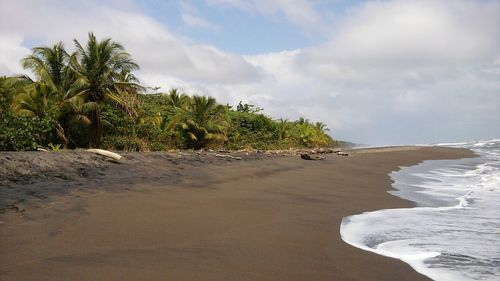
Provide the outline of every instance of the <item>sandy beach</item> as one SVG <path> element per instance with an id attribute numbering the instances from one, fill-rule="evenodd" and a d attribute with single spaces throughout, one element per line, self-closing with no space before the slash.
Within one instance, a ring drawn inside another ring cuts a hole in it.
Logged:
<path id="1" fill-rule="evenodd" d="M 388 194 L 391 184 L 389 172 L 430 159 L 454 159 L 474 156 L 469 150 L 428 147 L 398 147 L 355 150 L 347 157 L 330 154 L 320 161 L 307 161 L 294 156 L 264 154 L 238 155 L 242 160 L 217 157 L 209 153 L 124 153 L 125 159 L 119 164 L 110 162 L 99 156 L 83 152 L 44 153 L 40 152 L 0 153 L 0 253 L 0 280 L 362 280 L 429 280 L 401 261 L 384 257 L 352 247 L 341 240 L 339 230 L 342 218 L 349 215 L 385 208 L 412 207 L 412 203 Z"/>

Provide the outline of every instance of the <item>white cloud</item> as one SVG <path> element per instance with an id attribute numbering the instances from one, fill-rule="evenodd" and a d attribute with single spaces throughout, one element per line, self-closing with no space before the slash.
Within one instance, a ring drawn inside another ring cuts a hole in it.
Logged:
<path id="1" fill-rule="evenodd" d="M 250 56 L 246 56 L 245 59 L 255 67 L 260 69 L 266 76 L 269 81 L 277 85 L 291 85 L 303 84 L 306 77 L 302 74 L 300 70 L 296 68 L 295 61 L 297 57 L 301 54 L 301 50 L 296 50 L 292 51 L 285 51 L 277 53 L 273 53 Z"/>
<path id="2" fill-rule="evenodd" d="M 262 0 L 260 1 L 256 1 L 256 6 L 258 10 L 262 13 L 268 13 L 272 15 L 280 13 L 283 13 L 285 17 L 295 24 L 307 27 L 313 25 L 320 23 L 321 17 L 319 13 L 315 9 L 312 1 L 304 0 L 278 0 L 268 1 Z"/>
<path id="3" fill-rule="evenodd" d="M 72 45 L 71 39 L 75 37 L 85 42 L 87 31 L 93 30 L 99 38 L 109 36 L 123 44 L 142 68 L 138 75 L 148 86 L 176 87 L 194 93 L 211 95 L 225 103 L 236 104 L 239 100 L 256 104 L 275 117 L 294 119 L 303 116 L 312 120 L 326 122 L 334 136 L 362 143 L 382 144 L 448 141 L 463 139 L 500 137 L 500 127 L 491 124 L 500 124 L 500 63 L 500 3 L 493 1 L 448 0 L 438 1 L 368 1 L 353 7 L 341 18 L 337 18 L 333 26 L 321 27 L 333 30 L 330 37 L 324 44 L 305 49 L 246 56 L 225 52 L 213 46 L 195 42 L 172 33 L 167 27 L 142 13 L 131 1 L 125 7 L 112 1 L 101 5 L 91 2 L 19 1 L 2 2 L 4 9 L 0 10 L 0 75 L 20 72 L 19 61 L 28 51 L 25 46 L 27 40 L 49 44 L 64 38 L 67 47 Z M 309 1 L 269 1 L 209 0 L 214 4 L 229 4 L 242 10 L 268 15 L 281 15 L 299 26 L 316 25 L 323 21 Z M 195 10 L 184 9 L 190 14 L 198 16 Z M 203 27 L 201 23 L 196 24 L 194 19 L 192 26 Z"/>
<path id="4" fill-rule="evenodd" d="M 71 41 L 74 37 L 82 42 L 86 41 L 88 31 L 93 31 L 99 38 L 110 37 L 123 44 L 142 68 L 141 72 L 143 76 L 161 73 L 182 79 L 215 83 L 245 83 L 259 79 L 260 72 L 238 55 L 225 53 L 212 46 L 192 43 L 173 35 L 166 27 L 146 15 L 134 12 L 138 8 L 123 10 L 111 5 L 95 5 L 86 7 L 86 14 L 80 13 L 80 2 L 68 2 L 56 8 L 41 1 L 34 2 L 26 1 L 15 1 L 7 8 L 0 12 L 1 34 L 11 34 L 17 38 L 29 39 L 34 38 L 41 41 L 45 44 L 51 44 L 59 40 L 64 40 L 68 49 L 73 45 Z"/>
<path id="5" fill-rule="evenodd" d="M 20 59 L 28 53 L 30 50 L 22 46 L 22 36 L 12 36 L 0 34 L 0 77 L 4 74 L 18 74 L 22 72 L 22 68 L 20 64 Z"/>
<path id="6" fill-rule="evenodd" d="M 199 12 L 198 9 L 188 2 L 181 2 L 181 18 L 184 23 L 188 26 L 194 28 L 206 29 L 210 30 L 215 31 L 220 28 L 215 24 L 202 17 Z"/>
<path id="7" fill-rule="evenodd" d="M 314 1 L 302 0 L 253 0 L 249 1 L 239 0 L 208 0 L 209 3 L 216 5 L 230 5 L 247 12 L 257 12 L 264 15 L 274 17 L 277 15 L 282 16 L 292 23 L 302 27 L 311 27 L 321 23 L 321 14 L 314 8 Z"/>
<path id="8" fill-rule="evenodd" d="M 491 128 L 490 124 L 500 124 L 500 87 L 498 58 L 500 51 L 500 8 L 499 2 L 445 1 L 378 1 L 364 3 L 354 8 L 338 23 L 331 39 L 323 45 L 293 52 L 271 53 L 246 58 L 257 67 L 261 67 L 272 80 L 262 81 L 256 88 L 271 95 L 274 100 L 262 102 L 271 111 L 295 118 L 303 114 L 317 120 L 325 120 L 332 129 L 342 137 L 366 143 L 405 143 L 474 138 L 481 134 L 484 139 L 500 135 L 500 127 Z"/>
<path id="9" fill-rule="evenodd" d="M 183 22 L 187 25 L 191 27 L 197 28 L 208 29 L 217 29 L 216 25 L 213 24 L 204 19 L 197 15 L 190 13 L 182 13 L 181 15 Z"/>
<path id="10" fill-rule="evenodd" d="M 500 43 L 499 19 L 500 15 L 500 6 L 498 2 L 492 2 L 484 4 L 467 1 L 380 1 L 367 3 L 351 10 L 345 17 L 344 21 L 339 24 L 334 39 L 311 52 L 311 56 L 315 57 L 319 60 L 329 62 L 370 65 L 394 67 L 399 65 L 410 66 L 444 64 L 459 64 L 463 62 L 489 62 L 497 54 Z"/>

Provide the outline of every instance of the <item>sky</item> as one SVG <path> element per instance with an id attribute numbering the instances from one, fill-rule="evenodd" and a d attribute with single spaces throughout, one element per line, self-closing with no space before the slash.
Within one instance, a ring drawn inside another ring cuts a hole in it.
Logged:
<path id="1" fill-rule="evenodd" d="M 141 67 L 137 74 L 142 83 L 165 92 L 172 88 L 178 88 L 189 94 L 214 96 L 221 103 L 235 105 L 240 101 L 264 108 L 264 113 L 276 118 L 298 119 L 302 117 L 326 123 L 333 138 L 372 145 L 419 144 L 500 138 L 500 0 L 421 0 L 417 1 L 403 0 L 354 1 L 340 0 L 164 0 L 90 0 L 86 1 L 66 0 L 0 0 L 0 76 L 27 73 L 21 68 L 20 60 L 29 54 L 32 47 L 44 45 L 50 46 L 61 40 L 70 52 L 74 47 L 73 38 L 85 43 L 91 30 L 99 39 L 110 37 L 123 45 Z"/>

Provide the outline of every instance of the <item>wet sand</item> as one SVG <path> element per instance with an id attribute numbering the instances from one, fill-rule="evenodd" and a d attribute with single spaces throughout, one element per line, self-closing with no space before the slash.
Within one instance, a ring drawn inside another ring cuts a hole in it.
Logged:
<path id="1" fill-rule="evenodd" d="M 84 155 L 76 154 L 87 171 L 82 174 L 79 165 L 72 167 L 63 161 L 73 161 L 72 154 L 65 155 L 58 173 L 67 174 L 66 178 L 36 177 L 26 172 L 22 183 L 4 170 L 1 192 L 3 202 L 10 202 L 10 208 L 0 215 L 0 280 L 395 280 L 429 280 L 401 261 L 384 257 L 352 247 L 341 240 L 339 230 L 342 218 L 357 213 L 385 208 L 409 207 L 412 203 L 386 193 L 391 183 L 388 173 L 402 166 L 410 166 L 426 159 L 452 159 L 474 156 L 470 151 L 447 148 L 426 148 L 408 147 L 356 150 L 348 157 L 329 155 L 322 161 L 308 161 L 295 157 L 251 157 L 241 160 L 224 160 L 201 156 L 174 157 L 170 155 L 130 153 L 122 164 L 109 164 L 95 158 L 87 165 Z M 9 154 L 11 158 L 3 166 L 15 171 L 18 154 Z M 18 194 L 33 194 L 37 195 L 26 199 Z M 102 165 L 100 171 L 91 170 L 97 165 Z M 42 163 L 45 156 L 37 154 Z"/>

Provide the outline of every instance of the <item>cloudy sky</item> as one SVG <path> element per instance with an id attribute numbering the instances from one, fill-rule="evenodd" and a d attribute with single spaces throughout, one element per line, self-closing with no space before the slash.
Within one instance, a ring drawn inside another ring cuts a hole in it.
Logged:
<path id="1" fill-rule="evenodd" d="M 264 108 L 266 113 L 276 118 L 296 119 L 303 116 L 313 121 L 322 121 L 327 124 L 333 137 L 372 145 L 425 143 L 500 138 L 500 1 L 432 0 L 411 1 L 285 0 L 194 0 L 190 1 L 76 0 L 0 0 L 0 75 L 23 73 L 19 61 L 30 52 L 30 48 L 62 41 L 68 50 L 73 48 L 72 38 L 84 43 L 90 30 L 99 38 L 110 37 L 124 45 L 141 67 L 138 77 L 148 86 L 159 86 L 165 91 L 173 87 L 180 88 L 190 94 L 202 94 L 214 96 L 221 102 L 235 105 L 241 100 Z"/>

